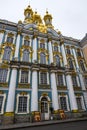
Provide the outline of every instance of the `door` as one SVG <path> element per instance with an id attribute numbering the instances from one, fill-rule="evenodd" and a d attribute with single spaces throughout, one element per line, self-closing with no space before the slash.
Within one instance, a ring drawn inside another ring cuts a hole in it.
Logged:
<path id="1" fill-rule="evenodd" d="M 42 97 L 41 102 L 41 113 L 43 117 L 44 120 L 49 120 L 49 104 L 47 98 L 48 97 Z"/>

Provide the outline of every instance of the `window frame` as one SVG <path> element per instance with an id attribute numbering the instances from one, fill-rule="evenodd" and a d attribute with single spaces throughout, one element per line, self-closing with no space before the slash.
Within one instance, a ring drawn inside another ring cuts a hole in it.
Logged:
<path id="1" fill-rule="evenodd" d="M 15 113 L 20 114 L 25 114 L 29 113 L 30 109 L 28 108 L 30 108 L 29 103 L 30 105 L 30 95 L 28 94 L 25 95 L 17 94 L 17 100 L 16 105 L 16 109 Z M 18 112 L 18 109 L 19 97 L 27 97 L 27 112 Z"/>
<path id="2" fill-rule="evenodd" d="M 0 115 L 2 115 L 4 112 L 5 102 L 6 98 L 6 94 L 0 94 L 0 96 L 3 96 L 3 101 L 1 111 Z"/>
<path id="3" fill-rule="evenodd" d="M 1 72 L 0 79 L 0 83 L 6 83 L 7 82 L 8 74 L 8 69 L 6 68 L 0 68 L 0 71 L 4 71 L 5 72 Z M 2 80 L 3 78 L 4 80 L 5 81 Z"/>

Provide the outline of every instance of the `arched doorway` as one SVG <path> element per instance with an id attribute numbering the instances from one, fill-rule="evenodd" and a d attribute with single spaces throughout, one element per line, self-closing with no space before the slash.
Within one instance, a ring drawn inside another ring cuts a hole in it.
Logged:
<path id="1" fill-rule="evenodd" d="M 41 113 L 43 120 L 49 120 L 49 105 L 48 98 L 44 96 L 44 97 L 41 98 Z"/>

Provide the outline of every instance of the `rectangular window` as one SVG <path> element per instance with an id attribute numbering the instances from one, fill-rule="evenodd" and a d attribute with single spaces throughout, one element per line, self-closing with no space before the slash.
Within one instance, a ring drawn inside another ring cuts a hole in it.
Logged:
<path id="1" fill-rule="evenodd" d="M 0 114 L 2 112 L 2 108 L 4 96 L 0 96 Z"/>
<path id="2" fill-rule="evenodd" d="M 29 46 L 30 42 L 31 41 L 25 40 L 24 39 L 24 44 L 25 46 Z"/>
<path id="3" fill-rule="evenodd" d="M 42 72 L 41 74 L 40 72 L 40 83 L 43 84 L 47 84 L 47 73 L 46 72 Z"/>
<path id="4" fill-rule="evenodd" d="M 66 49 L 66 53 L 69 54 L 71 54 L 70 49 Z"/>
<path id="5" fill-rule="evenodd" d="M 40 48 L 46 49 L 45 48 L 45 44 L 44 43 L 40 43 Z"/>
<path id="6" fill-rule="evenodd" d="M 27 112 L 27 97 L 23 96 L 21 96 L 19 97 L 18 108 L 18 113 L 23 113 Z"/>
<path id="7" fill-rule="evenodd" d="M 72 76 L 72 82 L 74 87 L 78 86 L 76 76 Z"/>
<path id="8" fill-rule="evenodd" d="M 58 81 L 58 86 L 63 86 L 64 85 L 63 80 L 63 75 L 57 75 Z"/>
<path id="9" fill-rule="evenodd" d="M 13 43 L 13 37 L 7 37 L 7 42 Z"/>
<path id="10" fill-rule="evenodd" d="M 79 51 L 77 51 L 77 56 L 80 56 L 81 58 L 81 52 Z"/>
<path id="11" fill-rule="evenodd" d="M 60 97 L 60 101 L 61 109 L 65 110 L 66 112 L 67 110 L 67 108 L 66 97 Z"/>
<path id="12" fill-rule="evenodd" d="M 8 70 L 6 69 L 0 69 L 0 82 L 4 82 L 5 83 L 6 82 Z"/>
<path id="13" fill-rule="evenodd" d="M 21 83 L 28 83 L 28 71 L 21 71 Z"/>
<path id="14" fill-rule="evenodd" d="M 84 80 L 86 88 L 87 88 L 87 77 L 84 77 Z"/>
<path id="15" fill-rule="evenodd" d="M 78 109 L 81 110 L 82 110 L 81 98 L 82 97 L 78 97 L 76 98 Z"/>
<path id="16" fill-rule="evenodd" d="M 56 46 L 54 46 L 54 51 L 58 51 L 58 47 Z"/>

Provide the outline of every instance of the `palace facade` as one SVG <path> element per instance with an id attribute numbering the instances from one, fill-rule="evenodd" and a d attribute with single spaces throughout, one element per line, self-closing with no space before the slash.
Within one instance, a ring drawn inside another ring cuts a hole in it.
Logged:
<path id="1" fill-rule="evenodd" d="M 47 12 L 44 16 L 44 22 L 41 17 L 38 13 L 33 11 L 30 5 L 24 10 L 25 19 L 22 23 L 21 19 L 18 23 L 15 23 L 5 20 L 0 19 L 0 123 L 10 123 L 14 122 L 25 122 L 29 121 L 29 117 L 31 113 L 36 111 L 40 113 L 42 119 L 49 120 L 50 118 L 50 111 L 52 108 L 55 114 L 59 109 L 63 109 L 67 113 L 83 113 L 87 111 L 87 65 L 84 56 L 82 47 L 84 43 L 79 40 L 69 37 L 63 36 L 60 31 L 55 30 L 52 24 L 52 15 Z"/>

